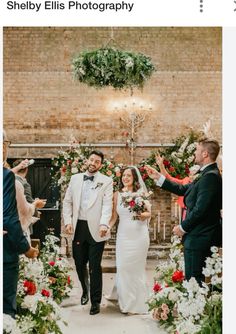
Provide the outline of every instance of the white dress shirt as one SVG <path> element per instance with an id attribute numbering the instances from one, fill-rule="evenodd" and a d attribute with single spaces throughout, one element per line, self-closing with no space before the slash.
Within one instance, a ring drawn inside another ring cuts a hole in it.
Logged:
<path id="1" fill-rule="evenodd" d="M 78 216 L 80 220 L 87 220 L 87 210 L 88 204 L 91 194 L 92 190 L 93 192 L 94 183 L 95 185 L 96 174 L 94 174 L 94 178 L 93 181 L 89 180 L 83 181 L 81 196 L 80 206 L 79 210 L 79 214 Z M 86 173 L 84 175 L 91 176 Z"/>

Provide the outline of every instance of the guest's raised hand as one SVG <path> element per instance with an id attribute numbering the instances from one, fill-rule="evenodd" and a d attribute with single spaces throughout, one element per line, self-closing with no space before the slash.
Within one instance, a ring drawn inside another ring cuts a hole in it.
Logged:
<path id="1" fill-rule="evenodd" d="M 22 169 L 24 169 L 28 167 L 29 161 L 30 160 L 26 159 L 22 161 L 18 164 L 18 165 L 12 168 L 11 171 L 14 173 L 16 173 Z"/>
<path id="2" fill-rule="evenodd" d="M 154 179 L 159 180 L 159 179 L 161 175 L 157 170 L 152 167 L 148 165 L 145 165 L 145 169 L 150 178 Z"/>
<path id="3" fill-rule="evenodd" d="M 164 158 L 160 156 L 159 152 L 157 152 L 155 157 L 156 161 L 156 163 L 160 168 L 164 166 L 163 162 Z"/>

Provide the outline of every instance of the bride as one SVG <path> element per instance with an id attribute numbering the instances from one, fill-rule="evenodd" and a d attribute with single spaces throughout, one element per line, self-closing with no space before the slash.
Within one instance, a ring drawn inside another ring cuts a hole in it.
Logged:
<path id="1" fill-rule="evenodd" d="M 112 218 L 110 222 L 110 227 L 114 226 L 119 216 L 119 223 L 117 232 L 116 249 L 116 268 L 117 266 L 116 282 L 117 296 L 120 309 L 122 313 L 137 314 L 147 313 L 149 307 L 145 303 L 148 297 L 148 293 L 145 270 L 147 254 L 149 245 L 149 238 L 148 225 L 151 215 L 151 206 L 148 201 L 146 205 L 146 211 L 134 217 L 134 213 L 130 212 L 128 208 L 123 206 L 122 201 L 122 196 L 128 196 L 132 194 L 142 192 L 148 192 L 137 167 L 130 166 L 122 171 L 120 189 L 114 194 L 113 203 L 113 211 Z M 114 288 L 113 290 L 113 298 L 111 295 L 110 299 L 114 299 Z"/>

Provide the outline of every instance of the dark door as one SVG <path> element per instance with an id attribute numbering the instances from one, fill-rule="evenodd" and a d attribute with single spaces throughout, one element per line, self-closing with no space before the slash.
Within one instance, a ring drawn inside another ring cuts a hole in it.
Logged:
<path id="1" fill-rule="evenodd" d="M 33 198 L 47 199 L 47 203 L 45 207 L 41 210 L 40 220 L 33 225 L 33 235 L 30 237 L 40 239 L 42 243 L 45 239 L 45 235 L 52 232 L 56 235 L 54 236 L 60 237 L 61 227 L 61 215 L 59 201 L 60 203 L 60 195 L 59 188 L 53 182 L 51 175 L 51 159 L 34 159 L 35 163 L 29 167 L 28 173 L 26 177 L 31 186 Z M 15 159 L 8 159 L 10 166 Z"/>

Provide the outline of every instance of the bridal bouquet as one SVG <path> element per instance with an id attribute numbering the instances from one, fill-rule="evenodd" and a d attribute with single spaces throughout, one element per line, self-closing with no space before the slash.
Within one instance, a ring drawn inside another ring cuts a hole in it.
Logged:
<path id="1" fill-rule="evenodd" d="M 150 190 L 148 193 L 132 193 L 128 195 L 123 195 L 121 196 L 122 200 L 122 205 L 127 208 L 128 208 L 131 213 L 134 213 L 133 219 L 136 220 L 137 216 L 141 214 L 143 212 L 147 211 L 148 200 L 151 196 L 153 194 Z"/>

